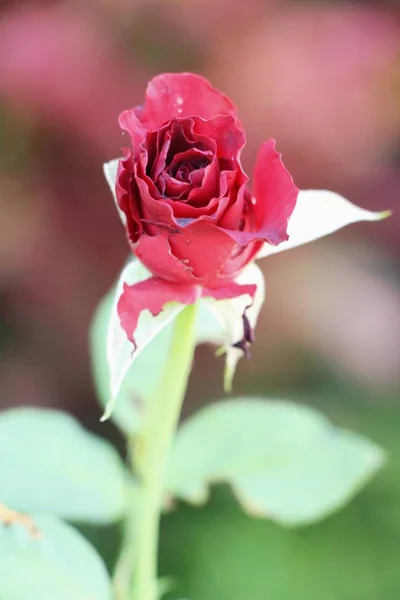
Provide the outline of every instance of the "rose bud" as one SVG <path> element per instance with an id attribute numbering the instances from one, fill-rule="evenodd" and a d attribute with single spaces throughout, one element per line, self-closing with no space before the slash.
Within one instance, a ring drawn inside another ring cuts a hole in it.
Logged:
<path id="1" fill-rule="evenodd" d="M 168 324 L 184 306 L 202 298 L 200 304 L 213 320 L 211 327 L 203 317 L 197 340 L 221 343 L 227 352 L 229 380 L 237 360 L 253 340 L 253 330 L 264 296 L 262 272 L 251 262 L 256 258 L 310 241 L 357 220 L 374 220 L 384 216 L 359 209 L 340 196 L 327 192 L 299 192 L 275 148 L 275 140 L 268 140 L 261 147 L 254 170 L 252 190 L 240 160 L 245 137 L 232 102 L 202 77 L 188 73 L 159 75 L 149 83 L 143 105 L 123 112 L 119 119 L 120 127 L 129 135 L 130 145 L 123 150 L 123 158 L 106 163 L 104 170 L 125 228 L 131 250 L 138 259 L 125 267 L 118 284 L 110 324 L 108 343 L 112 396 L 116 396 L 131 362 L 156 334 Z M 151 314 L 138 320 L 142 312 L 147 309 Z"/>

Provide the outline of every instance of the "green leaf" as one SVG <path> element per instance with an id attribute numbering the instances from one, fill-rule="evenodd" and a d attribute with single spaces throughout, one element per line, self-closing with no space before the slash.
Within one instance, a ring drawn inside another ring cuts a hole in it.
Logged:
<path id="1" fill-rule="evenodd" d="M 131 368 L 137 361 L 141 354 L 153 340 L 158 343 L 160 334 L 186 306 L 177 302 L 171 302 L 166 304 L 157 316 L 153 316 L 150 311 L 142 311 L 135 332 L 136 349 L 133 347 L 121 325 L 117 310 L 117 305 L 125 284 L 131 285 L 146 280 L 151 274 L 136 258 L 127 264 L 122 271 L 114 291 L 106 332 L 106 353 L 109 375 L 109 390 L 105 390 L 109 395 L 102 420 L 110 418 L 114 410 L 123 384 Z M 96 342 L 97 335 L 96 330 L 102 331 L 101 323 L 102 312 L 95 320 L 92 347 Z M 153 377 L 156 373 L 148 351 L 145 364 L 151 372 Z M 167 351 L 161 355 L 165 362 L 167 355 Z"/>
<path id="2" fill-rule="evenodd" d="M 110 581 L 105 567 L 101 558 L 92 547 L 75 529 L 52 516 L 32 516 L 35 530 L 22 524 L 14 524 L 0 527 L 0 600 L 111 600 L 112 596 Z"/>
<path id="3" fill-rule="evenodd" d="M 70 415 L 54 410 L 31 408 L 10 409 L 0 414 L 0 501 L 17 511 L 50 513 L 67 519 L 97 523 L 109 523 L 122 517 L 125 513 L 128 483 L 127 475 L 123 464 L 116 450 L 106 441 L 88 432 Z"/>
<path id="4" fill-rule="evenodd" d="M 171 341 L 174 323 L 172 321 L 156 335 L 129 366 L 118 393 L 110 417 L 127 437 L 135 434 L 141 429 L 145 410 L 159 386 L 159 379 L 156 374 L 162 374 Z M 106 342 L 111 313 L 116 293 L 114 288 L 102 300 L 95 314 L 90 333 L 92 364 L 94 379 L 98 396 L 101 406 L 105 409 L 111 398 L 110 371 L 108 366 Z M 125 335 L 126 348 L 130 358 L 133 348 Z"/>
<path id="5" fill-rule="evenodd" d="M 400 413 L 397 394 L 393 398 L 392 406 L 388 397 L 365 399 L 365 391 L 358 400 L 342 391 L 339 399 L 330 394 L 326 401 L 326 407 L 338 422 L 358 430 L 382 443 L 390 453 L 390 458 L 371 483 L 344 508 L 327 519 L 308 527 L 292 529 L 281 527 L 267 520 L 255 520 L 242 513 L 225 489 L 215 489 L 210 504 L 201 509 L 180 504 L 178 509 L 164 517 L 161 533 L 160 574 L 172 577 L 177 585 L 167 599 L 174 600 L 183 597 L 193 600 L 388 600 L 398 600 L 400 585 L 399 554 L 400 540 Z M 321 407 L 321 398 L 315 398 L 315 403 Z"/>
<path id="6" fill-rule="evenodd" d="M 376 472 L 384 463 L 384 454 L 379 446 L 358 435 L 335 427 L 320 413 L 310 408 L 283 401 L 270 401 L 254 398 L 220 402 L 204 409 L 184 423 L 178 432 L 170 458 L 167 476 L 167 493 L 194 503 L 204 502 L 208 496 L 209 482 L 229 482 L 245 510 L 255 516 L 266 517 L 285 525 L 298 526 L 319 520 L 343 506 Z"/>
<path id="7" fill-rule="evenodd" d="M 382 568 L 378 550 L 374 549 L 375 539 L 364 520 L 366 516 L 361 506 L 350 505 L 333 517 L 310 527 L 292 529 L 283 528 L 268 520 L 252 519 L 240 511 L 228 494 L 218 489 L 213 493 L 210 503 L 202 509 L 181 505 L 178 510 L 164 517 L 161 538 L 161 560 L 160 573 L 172 575 L 176 586 L 166 598 L 173 600 L 183 597 L 193 600 L 236 600 L 397 600 L 400 578 L 396 578 L 398 587 L 385 595 L 381 589 L 378 571 Z M 400 542 L 398 528 L 389 543 Z"/>

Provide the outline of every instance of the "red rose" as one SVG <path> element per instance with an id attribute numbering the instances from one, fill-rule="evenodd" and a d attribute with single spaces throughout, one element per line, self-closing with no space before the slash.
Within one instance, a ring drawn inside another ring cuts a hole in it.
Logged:
<path id="1" fill-rule="evenodd" d="M 121 127 L 130 134 L 132 147 L 125 150 L 125 157 L 119 161 L 116 186 L 117 203 L 123 214 L 129 242 L 134 253 L 153 275 L 169 282 L 200 285 L 215 289 L 227 286 L 255 256 L 265 241 L 274 246 L 287 239 L 287 223 L 295 205 L 298 191 L 281 161 L 273 140 L 266 141 L 260 149 L 255 169 L 252 194 L 239 158 L 245 142 L 245 135 L 236 116 L 236 108 L 227 97 L 215 89 L 202 77 L 188 73 L 159 75 L 149 83 L 144 105 L 121 113 L 119 121 Z"/>
<path id="2" fill-rule="evenodd" d="M 328 234 L 350 223 L 362 220 L 380 220 L 389 213 L 372 213 L 356 207 L 342 197 L 327 191 L 310 190 L 299 193 L 275 149 L 275 141 L 269 140 L 262 145 L 256 163 L 251 192 L 239 159 L 246 138 L 231 101 L 201 77 L 185 73 L 161 75 L 150 81 L 143 106 L 123 112 L 120 117 L 120 126 L 131 135 L 131 147 L 126 149 L 124 158 L 105 163 L 104 172 L 113 192 L 133 252 L 140 260 L 129 261 L 122 272 L 116 288 L 107 339 L 107 353 L 110 366 L 112 395 L 115 399 L 130 365 L 141 350 L 187 305 L 199 301 L 200 307 L 196 333 L 196 341 L 210 341 L 221 346 L 226 352 L 225 384 L 228 389 L 238 359 L 254 339 L 253 329 L 264 298 L 264 282 L 262 273 L 252 260 L 303 244 Z M 134 354 L 126 338 L 136 346 Z"/>
<path id="3" fill-rule="evenodd" d="M 121 113 L 120 126 L 131 136 L 131 147 L 125 149 L 124 158 L 105 164 L 105 174 L 114 192 L 117 205 L 133 252 L 150 272 L 144 278 L 122 283 L 118 293 L 117 312 L 122 327 L 131 342 L 137 344 L 134 337 L 140 315 L 146 308 L 154 316 L 159 314 L 167 303 L 175 301 L 181 306 L 195 302 L 200 297 L 211 297 L 217 300 L 244 298 L 240 302 L 239 326 L 243 321 L 243 335 L 232 340 L 234 346 L 245 350 L 254 337 L 246 313 L 251 298 L 254 316 L 258 312 L 263 294 L 262 278 L 254 268 L 250 272 L 243 270 L 265 245 L 274 246 L 287 239 L 287 223 L 296 203 L 298 191 L 281 161 L 273 140 L 266 141 L 260 150 L 255 169 L 252 193 L 239 159 L 246 139 L 232 102 L 200 76 L 185 73 L 160 75 L 149 82 L 144 105 Z M 257 287 L 259 300 L 255 302 Z"/>

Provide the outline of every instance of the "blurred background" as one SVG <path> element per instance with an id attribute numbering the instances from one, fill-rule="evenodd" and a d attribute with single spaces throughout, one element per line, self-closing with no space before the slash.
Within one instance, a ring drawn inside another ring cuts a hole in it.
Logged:
<path id="1" fill-rule="evenodd" d="M 121 110 L 141 104 L 148 79 L 162 71 L 193 71 L 203 74 L 235 101 L 248 136 L 243 162 L 249 174 L 260 143 L 272 136 L 299 188 L 327 188 L 343 194 L 352 201 L 372 210 L 394 209 L 393 217 L 381 223 L 356 225 L 332 237 L 263 261 L 268 290 L 251 361 L 241 361 L 234 391 L 297 399 L 318 406 L 337 422 L 369 435 L 393 454 L 387 468 L 346 510 L 316 526 L 289 532 L 269 523 L 242 516 L 227 492 L 219 490 L 204 511 L 181 507 L 164 521 L 161 570 L 176 575 L 181 596 L 196 600 L 392 600 L 400 598 L 400 401 L 400 4 L 395 0 L 368 2 L 253 0 L 147 0 L 25 1 L 1 0 L 0 5 L 0 251 L 1 407 L 29 404 L 69 409 L 92 428 L 99 417 L 90 371 L 87 330 L 96 304 L 112 284 L 127 255 L 127 243 L 102 173 L 102 163 L 119 155 L 123 141 L 116 121 Z M 222 365 L 208 348 L 199 348 L 185 412 L 222 395 Z M 112 563 L 112 544 L 103 533 L 96 532 L 97 541 Z M 111 424 L 101 430 L 117 439 Z"/>

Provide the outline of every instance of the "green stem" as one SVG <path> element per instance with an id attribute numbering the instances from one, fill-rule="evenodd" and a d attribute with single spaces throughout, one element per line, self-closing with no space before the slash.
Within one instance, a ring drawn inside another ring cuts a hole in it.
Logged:
<path id="1" fill-rule="evenodd" d="M 134 451 L 137 457 L 136 467 L 141 483 L 141 510 L 139 522 L 139 543 L 133 579 L 132 600 L 157 600 L 157 563 L 160 516 L 162 511 L 166 463 L 171 445 L 178 423 L 192 363 L 195 346 L 195 330 L 196 306 L 192 305 L 185 308 L 177 317 L 170 352 L 159 390 L 149 407 L 139 456 L 135 445 Z"/>
<path id="2" fill-rule="evenodd" d="M 132 511 L 128 513 L 123 526 L 123 536 L 121 549 L 113 576 L 113 580 L 114 596 L 115 600 L 130 600 L 130 593 L 132 573 L 132 568 L 136 558 L 137 549 L 136 544 L 138 524 L 138 516 L 132 507 Z M 137 505 L 138 497 L 137 490 L 133 488 L 130 500 L 130 506 L 133 507 Z"/>

